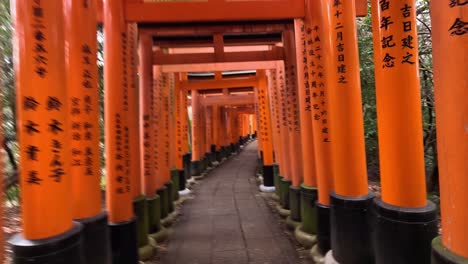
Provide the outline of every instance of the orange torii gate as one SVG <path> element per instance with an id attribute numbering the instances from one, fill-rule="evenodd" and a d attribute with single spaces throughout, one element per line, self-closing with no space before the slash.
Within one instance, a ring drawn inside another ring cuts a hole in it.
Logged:
<path id="1" fill-rule="evenodd" d="M 17 1 L 15 5 L 16 58 L 23 223 L 23 233 L 11 239 L 15 263 L 136 263 L 152 254 L 151 241 L 167 237 L 163 225 L 169 225 L 177 194 L 186 193 L 186 178 L 203 173 L 216 155 L 218 161 L 238 150 L 248 133 L 257 132 L 264 165 L 263 185 L 276 190 L 281 202 L 280 213 L 290 215 L 288 223 L 302 222 L 295 233 L 317 234 L 317 252 L 323 255 L 331 248 L 333 257 L 341 263 L 381 263 L 430 262 L 430 241 L 437 235 L 435 207 L 426 199 L 421 133 L 415 0 L 372 0 L 380 158 L 382 166 L 382 198 L 374 198 L 367 188 L 355 17 L 367 14 L 367 1 L 298 0 L 256 1 L 150 2 L 139 0 L 71 1 Z M 464 151 L 466 108 L 453 108 L 464 104 L 466 79 L 462 72 L 466 63 L 466 5 L 459 0 L 448 3 L 433 3 L 435 82 L 440 155 L 443 235 L 434 240 L 432 262 L 437 263 L 464 263 L 468 257 L 467 238 L 463 231 L 467 213 L 463 208 L 466 166 L 460 150 Z M 98 20 L 104 23 L 105 164 L 107 215 L 100 208 L 99 115 L 95 26 Z M 193 81 L 187 73 L 214 71 L 214 80 Z M 225 78 L 224 71 L 256 70 L 256 76 Z M 192 128 L 188 128 L 188 92 L 192 109 Z M 184 37 L 196 35 L 208 36 L 204 40 L 191 41 Z M 173 22 L 201 22 L 176 27 Z M 257 101 L 257 119 L 251 115 Z M 139 86 L 136 82 L 137 62 L 139 67 Z M 375 223 L 374 240 L 369 237 Z M 376 217 L 368 212 L 375 207 Z M 135 59 L 138 45 L 139 62 Z"/>

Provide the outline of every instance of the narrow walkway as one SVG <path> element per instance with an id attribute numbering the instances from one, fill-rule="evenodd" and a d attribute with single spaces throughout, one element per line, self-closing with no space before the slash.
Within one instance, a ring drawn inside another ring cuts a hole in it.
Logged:
<path id="1" fill-rule="evenodd" d="M 245 263 L 260 264 L 295 264 L 302 263 L 295 248 L 285 235 L 276 217 L 265 202 L 263 198 L 259 196 L 255 178 L 257 158 L 257 143 L 253 142 L 247 146 L 241 154 L 232 158 L 210 173 L 195 189 L 195 199 L 186 202 L 183 207 L 179 222 L 175 226 L 175 232 L 171 237 L 168 247 L 168 252 L 161 258 L 163 264 L 241 264 Z"/>

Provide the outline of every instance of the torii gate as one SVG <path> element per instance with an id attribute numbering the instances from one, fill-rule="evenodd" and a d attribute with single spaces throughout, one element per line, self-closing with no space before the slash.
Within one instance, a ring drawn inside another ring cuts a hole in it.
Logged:
<path id="1" fill-rule="evenodd" d="M 355 17 L 367 14 L 367 1 L 297 0 L 259 1 L 149 2 L 140 0 L 34 1 L 16 0 L 15 5 L 16 61 L 23 225 L 23 232 L 11 240 L 14 263 L 136 263 L 153 251 L 149 241 L 165 237 L 163 224 L 170 222 L 175 201 L 185 190 L 185 179 L 205 168 L 195 164 L 207 154 L 226 147 L 230 150 L 257 127 L 264 179 L 262 191 L 275 191 L 280 198 L 280 211 L 289 214 L 288 222 L 298 226 L 297 231 L 317 236 L 316 252 L 323 255 L 332 248 L 332 256 L 341 263 L 429 263 L 431 256 L 431 242 L 434 237 L 432 263 L 465 263 L 468 257 L 468 239 L 463 225 L 467 220 L 466 199 L 467 180 L 466 107 L 466 80 L 467 6 L 461 1 L 433 1 L 435 83 L 438 121 L 442 196 L 442 239 L 437 238 L 436 207 L 426 199 L 418 71 L 415 0 L 372 0 L 380 158 L 382 166 L 382 197 L 374 198 L 367 185 L 358 55 Z M 96 25 L 99 20 L 104 24 L 104 72 L 106 212 L 102 212 L 100 195 L 99 118 Z M 222 79 L 222 71 L 255 70 L 257 75 L 240 79 Z M 214 80 L 194 82 L 186 74 L 203 71 L 215 72 Z M 191 154 L 189 148 L 188 93 L 190 89 L 193 111 Z M 204 89 L 224 89 L 220 96 L 200 96 Z M 228 89 L 256 87 L 240 95 L 227 95 Z M 372 206 L 377 215 L 369 215 Z"/>

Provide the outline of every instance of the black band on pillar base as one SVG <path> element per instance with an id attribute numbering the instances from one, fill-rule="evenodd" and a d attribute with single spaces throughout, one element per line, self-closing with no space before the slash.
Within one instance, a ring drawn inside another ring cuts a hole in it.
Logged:
<path id="1" fill-rule="evenodd" d="M 430 263 L 431 251 L 431 242 L 437 235 L 438 230 L 437 221 L 436 207 L 433 202 L 428 201 L 426 207 L 414 208 L 408 208 L 393 206 L 382 201 L 381 198 L 374 198 L 375 226 L 374 239 L 375 257 L 375 261 L 380 264 L 395 263 Z"/>
<path id="2" fill-rule="evenodd" d="M 191 168 L 191 153 L 186 153 L 185 155 L 184 153 L 183 160 L 184 171 L 185 177 L 186 179 L 190 179 L 192 175 Z"/>
<path id="3" fill-rule="evenodd" d="M 275 186 L 274 181 L 274 174 L 273 165 L 264 165 L 263 168 L 263 185 L 267 187 L 271 187 Z"/>
<path id="4" fill-rule="evenodd" d="M 148 216 L 147 201 L 145 196 L 141 196 L 136 198 L 133 200 L 133 211 L 137 221 L 137 237 L 138 247 L 140 248 L 145 246 L 148 245 L 148 228 L 149 224 L 148 223 L 149 219 Z"/>
<path id="5" fill-rule="evenodd" d="M 315 235 L 317 232 L 317 213 L 316 204 L 318 195 L 318 191 L 316 187 L 311 187 L 307 186 L 303 183 L 300 188 L 301 196 L 301 203 L 300 201 L 301 209 L 301 213 L 302 231 L 306 232 L 306 233 Z"/>
<path id="6" fill-rule="evenodd" d="M 325 255 L 329 251 L 331 247 L 330 220 L 330 207 L 316 202 L 317 216 L 317 244 L 320 254 Z"/>
<path id="7" fill-rule="evenodd" d="M 44 239 L 34 240 L 25 239 L 21 233 L 14 235 L 8 242 L 13 250 L 13 263 L 18 264 L 42 264 L 46 263 L 51 264 L 60 264 L 64 263 L 71 264 L 85 264 L 82 245 L 82 225 L 75 222 L 70 230 L 66 232 L 56 236 Z"/>
<path id="8" fill-rule="evenodd" d="M 285 209 L 289 210 L 290 206 L 289 197 L 289 187 L 290 187 L 292 183 L 291 181 L 286 179 L 287 178 L 283 178 L 280 182 L 280 203 L 283 209 Z"/>
<path id="9" fill-rule="evenodd" d="M 185 174 L 184 170 L 179 170 L 178 174 L 179 178 L 179 191 L 185 190 L 186 188 L 186 183 Z"/>
<path id="10" fill-rule="evenodd" d="M 331 243 L 334 257 L 338 263 L 355 264 L 361 264 L 374 263 L 373 250 L 371 240 L 371 214 L 370 210 L 374 196 L 371 192 L 367 196 L 355 197 L 347 197 L 331 193 L 331 222 Z"/>
<path id="11" fill-rule="evenodd" d="M 173 193 L 174 189 L 174 185 L 172 181 L 169 182 L 165 184 L 165 185 L 167 189 L 168 195 L 167 206 L 168 210 L 168 214 L 172 213 L 174 210 L 174 198 Z"/>
<path id="12" fill-rule="evenodd" d="M 201 174 L 201 161 L 197 160 L 198 161 L 191 161 L 190 167 L 191 175 L 192 176 L 197 176 Z"/>
<path id="13" fill-rule="evenodd" d="M 112 253 L 112 264 L 139 264 L 138 246 L 137 248 L 136 219 L 134 218 L 127 222 L 115 223 L 109 223 L 110 236 Z"/>
<path id="14" fill-rule="evenodd" d="M 82 246 L 84 254 L 85 264 L 109 264 L 111 259 L 110 256 L 110 248 L 109 235 L 107 223 L 107 212 L 102 212 L 94 217 L 83 219 L 76 219 L 75 221 L 81 223 L 83 227 L 82 234 Z"/>
<path id="15" fill-rule="evenodd" d="M 157 195 L 159 196 L 160 200 L 160 206 L 161 210 L 160 219 L 163 219 L 167 217 L 169 212 L 168 203 L 169 198 L 168 195 L 168 191 L 166 186 L 162 186 L 161 188 L 157 190 Z"/>
<path id="16" fill-rule="evenodd" d="M 468 258 L 463 257 L 452 252 L 447 248 L 443 245 L 441 237 L 439 237 L 441 236 L 434 238 L 432 242 L 432 254 L 431 263 L 434 264 L 464 264 L 468 263 Z"/>
<path id="17" fill-rule="evenodd" d="M 301 189 L 300 187 L 296 187 L 291 185 L 290 187 L 289 185 L 289 196 L 290 212 L 290 216 L 292 220 L 297 222 L 301 222 Z"/>

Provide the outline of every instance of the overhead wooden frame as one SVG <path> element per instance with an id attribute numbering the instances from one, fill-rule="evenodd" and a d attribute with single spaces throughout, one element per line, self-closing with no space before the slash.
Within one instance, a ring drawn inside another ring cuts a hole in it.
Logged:
<path id="1" fill-rule="evenodd" d="M 283 61 L 251 61 L 249 62 L 227 62 L 217 63 L 183 64 L 165 65 L 161 65 L 162 72 L 166 73 L 183 72 L 181 73 L 192 72 L 201 72 L 224 71 L 241 71 L 245 70 L 266 69 L 274 69 L 278 67 L 278 65 L 283 65 Z"/>
<path id="2" fill-rule="evenodd" d="M 192 81 L 181 81 L 181 87 L 185 89 L 192 90 L 207 90 L 214 89 L 233 88 L 237 88 L 252 87 L 256 86 L 258 81 L 256 76 L 252 77 L 242 78 L 231 78 L 219 80 L 214 80 Z"/>

